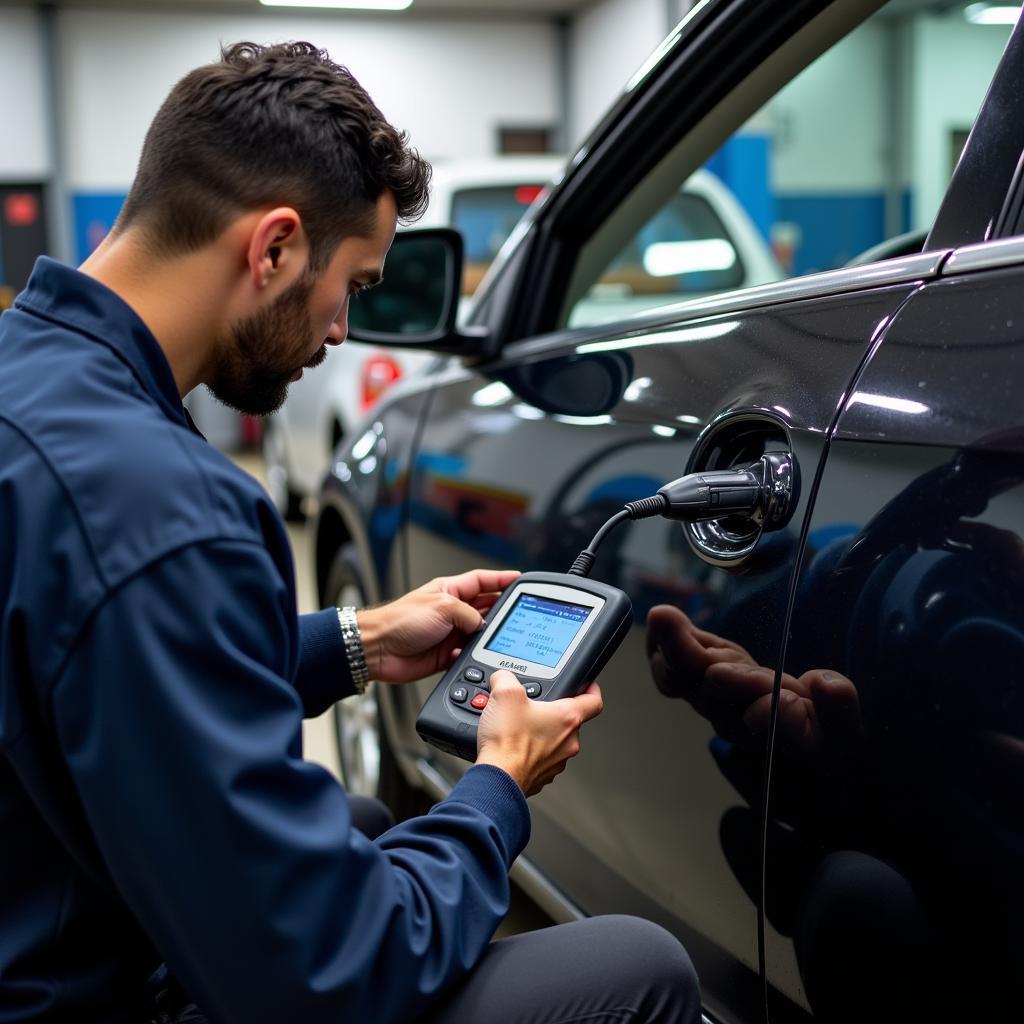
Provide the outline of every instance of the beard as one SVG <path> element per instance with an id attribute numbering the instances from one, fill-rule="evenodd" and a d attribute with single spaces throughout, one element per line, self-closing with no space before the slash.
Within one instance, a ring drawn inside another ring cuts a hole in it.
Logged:
<path id="1" fill-rule="evenodd" d="M 223 353 L 209 387 L 215 396 L 226 405 L 242 413 L 264 417 L 280 408 L 287 396 L 288 386 L 298 369 L 317 367 L 327 356 L 327 346 L 323 344 L 311 358 L 304 360 L 313 331 L 309 306 L 315 280 L 309 275 L 289 287 L 273 304 L 233 325 L 229 340 L 220 347 Z"/>

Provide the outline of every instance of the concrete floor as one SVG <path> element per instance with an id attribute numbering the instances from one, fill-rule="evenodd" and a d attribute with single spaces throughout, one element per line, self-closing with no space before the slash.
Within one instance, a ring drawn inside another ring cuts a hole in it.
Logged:
<path id="1" fill-rule="evenodd" d="M 311 546 L 310 531 L 305 523 L 288 523 L 287 528 L 291 542 L 296 571 L 296 579 L 299 613 L 318 610 Z M 335 743 L 330 711 L 316 718 L 305 720 L 303 724 L 305 759 L 321 764 L 340 779 L 340 769 Z M 510 912 L 496 934 L 496 938 L 551 925 L 552 921 L 513 884 Z M 231 455 L 237 464 L 265 486 L 265 477 L 262 457 L 258 454 L 243 453 Z"/>

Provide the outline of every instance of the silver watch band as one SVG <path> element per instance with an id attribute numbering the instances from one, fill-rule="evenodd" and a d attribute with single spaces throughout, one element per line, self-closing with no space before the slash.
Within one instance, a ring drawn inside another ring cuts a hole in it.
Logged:
<path id="1" fill-rule="evenodd" d="M 357 620 L 355 607 L 345 606 L 337 609 L 339 623 L 345 648 L 347 661 L 356 693 L 360 694 L 364 693 L 370 681 L 360 632 Z"/>

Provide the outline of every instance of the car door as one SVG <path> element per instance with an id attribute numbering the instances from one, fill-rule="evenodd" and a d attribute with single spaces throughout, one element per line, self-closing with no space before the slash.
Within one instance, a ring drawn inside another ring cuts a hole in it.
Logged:
<path id="1" fill-rule="evenodd" d="M 715 696 L 727 688 L 729 665 L 707 673 L 708 663 L 750 660 L 760 671 L 742 674 L 741 691 L 769 695 L 781 660 L 789 596 L 817 474 L 846 389 L 880 335 L 918 286 L 936 276 L 947 251 L 924 252 L 687 302 L 692 274 L 706 294 L 708 277 L 730 266 L 692 264 L 702 239 L 680 238 L 666 252 L 673 270 L 658 275 L 645 266 L 637 290 L 662 288 L 653 310 L 623 321 L 601 322 L 600 304 L 621 310 L 620 282 L 604 277 L 705 154 L 763 98 L 846 34 L 878 4 L 795 4 L 771 13 L 758 4 L 709 5 L 697 10 L 595 136 L 563 186 L 538 210 L 486 288 L 474 318 L 496 344 L 496 353 L 472 365 L 454 364 L 433 379 L 410 480 L 403 538 L 409 585 L 481 564 L 564 571 L 612 511 L 692 469 L 725 469 L 776 451 L 793 459 L 802 484 L 783 529 L 764 533 L 748 521 L 726 519 L 706 529 L 655 520 L 624 525 L 603 545 L 592 576 L 626 589 L 634 601 L 635 625 L 602 676 L 607 711 L 585 730 L 581 757 L 532 804 L 535 825 L 525 861 L 572 913 L 633 912 L 661 921 L 684 939 L 701 974 L 707 1008 L 725 1021 L 764 1019 L 761 890 L 767 716 L 743 718 L 736 701 L 721 709 Z M 466 765 L 428 748 L 419 754 L 442 779 L 454 780 Z M 423 702 L 431 683 L 406 699 Z"/>
<path id="2" fill-rule="evenodd" d="M 774 1021 L 791 1019 L 790 995 L 824 1021 L 1015 1020 L 1024 1002 L 1022 920 L 1024 913 L 1024 758 L 1024 427 L 1020 397 L 1024 388 L 1024 247 L 1019 170 L 1024 34 L 1016 28 L 930 234 L 929 246 L 954 248 L 937 279 L 922 286 L 899 312 L 851 387 L 833 434 L 808 529 L 778 699 L 766 847 L 767 970 Z"/>

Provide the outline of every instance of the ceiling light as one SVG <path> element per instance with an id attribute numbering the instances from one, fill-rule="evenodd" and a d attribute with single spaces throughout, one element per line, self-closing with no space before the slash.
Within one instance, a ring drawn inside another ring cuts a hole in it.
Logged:
<path id="1" fill-rule="evenodd" d="M 403 10 L 411 6 L 413 0 L 260 0 L 261 4 L 268 6 L 307 8 L 340 9 L 371 11 L 384 11 Z"/>
<path id="2" fill-rule="evenodd" d="M 974 3 L 965 8 L 964 13 L 965 19 L 974 24 L 991 25 L 1016 25 L 1021 13 L 1021 7 L 1008 5 L 994 5 L 986 3 Z"/>
<path id="3" fill-rule="evenodd" d="M 737 254 L 731 243 L 725 239 L 708 238 L 682 241 L 653 243 L 645 249 L 642 259 L 643 267 L 647 274 L 655 277 L 680 275 L 693 272 L 728 270 L 736 264 Z"/>

